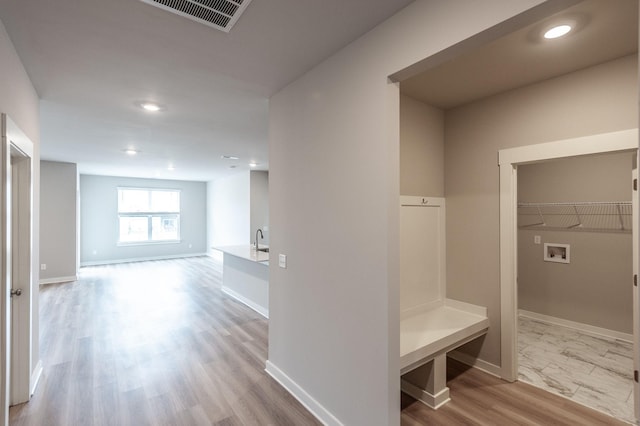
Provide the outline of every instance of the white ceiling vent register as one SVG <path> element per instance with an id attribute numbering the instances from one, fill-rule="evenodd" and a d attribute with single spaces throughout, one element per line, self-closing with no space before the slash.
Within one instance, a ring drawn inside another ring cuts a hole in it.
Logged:
<path id="1" fill-rule="evenodd" d="M 245 9 L 250 4 L 251 0 L 140 0 L 143 2 L 182 16 L 226 32 L 229 32 Z"/>

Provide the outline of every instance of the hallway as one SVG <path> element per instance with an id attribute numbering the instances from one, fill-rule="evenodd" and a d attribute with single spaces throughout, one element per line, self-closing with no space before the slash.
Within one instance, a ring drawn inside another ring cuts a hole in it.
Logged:
<path id="1" fill-rule="evenodd" d="M 41 286 L 41 346 L 44 374 L 30 403 L 10 408 L 10 425 L 84 425 L 238 425 L 261 424 L 286 425 L 317 425 L 317 421 L 278 384 L 263 371 L 267 350 L 268 323 L 264 318 L 220 292 L 221 274 L 216 263 L 208 257 L 133 263 L 82 268 L 77 282 Z"/>
<path id="2" fill-rule="evenodd" d="M 268 321 L 250 309 L 223 294 L 220 289 L 221 265 L 207 257 L 190 258 L 81 268 L 78 282 L 42 285 L 40 295 L 41 317 L 41 347 L 44 373 L 31 402 L 10 408 L 11 426 L 170 425 L 247 425 L 302 426 L 319 424 L 311 414 L 264 372 L 268 343 Z M 540 425 L 620 425 L 615 419 L 522 383 L 508 383 L 475 369 L 471 369 L 449 360 L 449 379 L 452 401 L 435 411 L 402 394 L 402 425 L 504 425 L 517 424 Z"/>

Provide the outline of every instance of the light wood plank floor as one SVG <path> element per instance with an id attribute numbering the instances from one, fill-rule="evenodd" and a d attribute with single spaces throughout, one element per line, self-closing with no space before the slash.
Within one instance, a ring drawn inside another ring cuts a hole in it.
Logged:
<path id="1" fill-rule="evenodd" d="M 447 384 L 450 389 L 451 401 L 436 411 L 402 393 L 402 425 L 408 426 L 421 425 L 441 426 L 462 425 L 522 425 L 541 426 L 554 425 L 579 426 L 602 425 L 613 426 L 627 424 L 613 418 L 562 397 L 555 395 L 533 386 L 521 382 L 509 383 L 490 375 L 469 367 L 448 358 Z"/>
<path id="2" fill-rule="evenodd" d="M 82 268 L 78 282 L 42 286 L 40 296 L 41 355 L 45 372 L 31 402 L 10 408 L 11 425 L 83 426 L 88 425 L 313 425 L 319 424 L 298 402 L 264 372 L 267 349 L 268 323 L 264 318 L 220 292 L 220 267 L 209 257 Z M 483 373 L 450 361 L 449 367 L 452 401 L 436 412 L 406 396 L 402 396 L 402 425 L 621 425 L 613 419 L 562 398 L 521 383 L 509 384 Z"/>
<path id="3" fill-rule="evenodd" d="M 317 425 L 315 418 L 280 386 L 264 372 L 267 349 L 268 324 L 265 319 L 222 293 L 220 289 L 221 274 L 212 259 L 204 257 L 83 268 L 78 282 L 42 286 L 40 295 L 41 313 L 41 355 L 44 365 L 44 374 L 31 402 L 11 408 L 10 421 L 12 425 L 287 425 Z"/>

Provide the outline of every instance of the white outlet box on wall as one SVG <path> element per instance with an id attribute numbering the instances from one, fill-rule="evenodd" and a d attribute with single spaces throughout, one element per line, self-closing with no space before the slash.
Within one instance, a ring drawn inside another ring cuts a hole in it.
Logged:
<path id="1" fill-rule="evenodd" d="M 570 245 L 568 244 L 548 243 L 544 243 L 544 261 L 560 263 L 570 263 Z"/>

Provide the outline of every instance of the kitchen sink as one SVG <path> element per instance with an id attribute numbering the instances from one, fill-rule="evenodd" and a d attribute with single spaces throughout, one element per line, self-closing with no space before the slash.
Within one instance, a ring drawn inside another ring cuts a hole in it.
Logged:
<path id="1" fill-rule="evenodd" d="M 259 251 L 269 253 L 269 248 L 267 247 L 265 248 L 258 248 L 257 251 Z"/>

